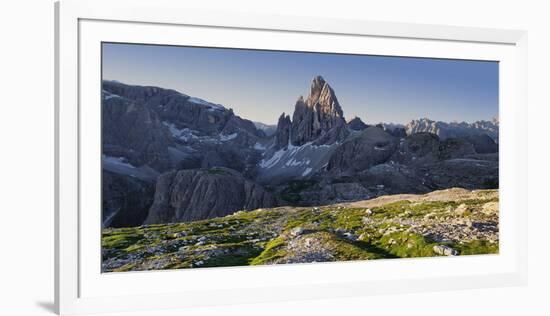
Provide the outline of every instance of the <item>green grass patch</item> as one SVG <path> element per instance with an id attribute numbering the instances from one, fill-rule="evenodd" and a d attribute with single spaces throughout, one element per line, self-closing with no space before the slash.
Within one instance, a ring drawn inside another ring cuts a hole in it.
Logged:
<path id="1" fill-rule="evenodd" d="M 265 248 L 257 257 L 253 258 L 250 262 L 251 265 L 260 265 L 273 263 L 276 259 L 283 258 L 287 252 L 283 249 L 286 244 L 285 240 L 281 237 L 276 237 L 278 238 L 273 239 L 267 243 L 266 242 Z"/>
<path id="2" fill-rule="evenodd" d="M 407 232 L 395 232 L 382 237 L 378 243 L 381 248 L 385 249 L 390 253 L 400 258 L 423 257 L 436 256 L 435 252 L 433 250 L 433 246 L 437 244 L 421 235 Z"/>
<path id="3" fill-rule="evenodd" d="M 473 240 L 464 244 L 457 243 L 452 247 L 459 251 L 460 255 L 468 255 L 489 254 L 497 254 L 499 251 L 499 247 L 498 243 L 491 243 L 485 240 Z"/>
<path id="4" fill-rule="evenodd" d="M 295 180 L 287 183 L 285 187 L 280 194 L 280 198 L 290 203 L 295 204 L 299 203 L 302 199 L 300 194 L 301 192 L 314 186 L 316 183 L 315 181 L 307 180 Z"/>

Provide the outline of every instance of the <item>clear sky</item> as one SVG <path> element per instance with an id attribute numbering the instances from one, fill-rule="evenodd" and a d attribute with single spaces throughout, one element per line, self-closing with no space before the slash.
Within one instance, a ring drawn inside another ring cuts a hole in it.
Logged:
<path id="1" fill-rule="evenodd" d="M 174 89 L 180 92 L 231 108 L 241 117 L 270 124 L 275 123 L 282 112 L 292 114 L 296 100 L 301 95 L 307 97 L 312 78 L 320 74 L 332 86 L 348 120 L 358 115 L 366 123 L 390 122 L 405 123 L 413 119 L 426 117 L 434 120 L 471 122 L 482 119 L 489 120 L 498 115 L 498 63 L 494 62 L 396 57 L 250 50 L 104 43 L 103 48 L 103 79 L 114 80 L 129 84 L 148 85 Z"/>

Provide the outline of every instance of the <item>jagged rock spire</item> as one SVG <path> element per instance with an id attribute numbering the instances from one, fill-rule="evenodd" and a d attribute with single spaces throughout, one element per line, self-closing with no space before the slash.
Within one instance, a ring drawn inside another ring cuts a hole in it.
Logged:
<path id="1" fill-rule="evenodd" d="M 279 118 L 277 126 L 276 139 L 276 144 L 275 142 L 276 149 L 286 148 L 288 145 L 290 137 L 291 122 L 290 117 L 291 116 L 287 115 L 283 112 L 281 116 Z"/>
<path id="2" fill-rule="evenodd" d="M 304 101 L 303 96 L 297 100 L 292 120 L 291 135 L 291 143 L 298 146 L 313 141 L 316 145 L 327 144 L 331 144 L 345 138 L 348 132 L 344 125 L 346 125 L 342 110 L 334 91 L 321 75 L 313 78 L 308 98 Z"/>

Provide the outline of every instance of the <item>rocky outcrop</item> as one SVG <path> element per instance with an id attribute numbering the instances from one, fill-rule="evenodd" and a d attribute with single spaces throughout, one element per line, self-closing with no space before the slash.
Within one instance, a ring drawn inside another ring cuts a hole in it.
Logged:
<path id="1" fill-rule="evenodd" d="M 106 171 L 102 171 L 102 227 L 124 227 L 137 226 L 141 225 L 146 218 L 150 207 L 153 201 L 154 187 L 154 182 L 140 180 L 134 177 L 119 174 Z"/>
<path id="2" fill-rule="evenodd" d="M 292 125 L 290 118 L 291 117 L 287 115 L 286 116 L 284 112 L 279 118 L 275 135 L 275 148 L 278 149 L 285 148 L 288 146 L 290 138 L 290 133 Z"/>
<path id="3" fill-rule="evenodd" d="M 382 130 L 376 127 L 370 127 L 357 136 L 345 141 L 332 155 L 328 164 L 327 169 L 330 173 L 335 175 L 352 174 L 365 170 L 377 164 L 383 163 L 389 159 L 395 151 L 397 146 L 396 139 Z"/>
<path id="4" fill-rule="evenodd" d="M 357 131 L 361 131 L 369 127 L 368 126 L 368 125 L 363 122 L 358 116 L 355 117 L 347 123 L 347 126 L 352 130 Z"/>
<path id="5" fill-rule="evenodd" d="M 415 164 L 430 163 L 438 160 L 439 158 L 440 141 L 437 135 L 430 133 L 416 133 L 401 139 L 400 138 L 398 149 L 391 159 L 402 164 Z"/>
<path id="6" fill-rule="evenodd" d="M 465 139 L 473 145 L 476 152 L 476 153 L 480 154 L 484 154 L 497 153 L 498 151 L 498 145 L 492 138 L 485 134 L 480 134 L 482 135 L 474 135 L 466 137 Z"/>
<path id="7" fill-rule="evenodd" d="M 475 154 L 475 150 L 473 145 L 465 139 L 455 138 L 450 138 L 441 142 L 439 150 L 440 154 L 440 159 L 444 160 L 449 159 L 461 158 L 470 155 Z"/>
<path id="8" fill-rule="evenodd" d="M 157 182 L 154 200 L 145 223 L 148 224 L 192 221 L 224 216 L 240 210 L 251 210 L 264 207 L 272 207 L 277 205 L 276 199 L 259 185 L 245 178 L 239 173 L 233 170 L 225 168 L 213 168 L 211 169 L 202 169 L 171 171 L 161 175 Z"/>
<path id="9" fill-rule="evenodd" d="M 291 138 L 292 145 L 299 146 L 312 141 L 315 145 L 332 144 L 345 138 L 348 133 L 342 109 L 331 86 L 320 76 L 316 76 L 313 80 L 308 98 L 305 100 L 301 96 L 296 103 L 292 119 Z"/>

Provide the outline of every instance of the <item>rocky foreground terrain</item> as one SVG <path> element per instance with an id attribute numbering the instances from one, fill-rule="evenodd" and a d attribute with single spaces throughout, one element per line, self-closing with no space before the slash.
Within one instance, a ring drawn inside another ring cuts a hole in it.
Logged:
<path id="1" fill-rule="evenodd" d="M 452 188 L 422 195 L 406 194 L 382 196 L 374 199 L 315 207 L 297 207 L 287 206 L 246 211 L 239 211 L 231 215 L 186 223 L 145 225 L 127 228 L 104 228 L 102 235 L 102 272 L 252 265 L 340 261 L 440 256 L 449 256 L 498 253 L 499 230 L 498 225 L 498 190 L 471 190 Z"/>

